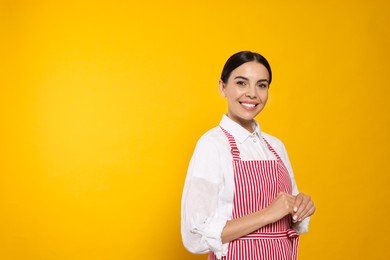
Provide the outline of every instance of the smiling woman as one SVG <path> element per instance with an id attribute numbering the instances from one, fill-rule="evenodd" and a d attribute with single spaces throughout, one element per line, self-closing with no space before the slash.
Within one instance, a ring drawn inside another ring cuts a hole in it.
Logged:
<path id="1" fill-rule="evenodd" d="M 255 116 L 261 112 L 265 105 L 268 98 L 269 76 L 271 74 L 265 66 L 256 61 L 251 61 L 245 63 L 233 70 L 230 76 L 230 80 L 224 81 L 220 79 L 219 86 L 222 96 L 226 97 L 228 101 L 228 117 L 235 121 L 252 133 L 252 121 Z"/>
<path id="2" fill-rule="evenodd" d="M 266 105 L 272 74 L 268 61 L 258 53 L 244 51 L 232 55 L 225 64 L 219 84 L 221 95 L 227 98 L 228 112 L 223 116 L 219 126 L 212 129 L 203 135 L 198 142 L 189 166 L 182 199 L 182 237 L 185 248 L 194 253 L 209 253 L 209 259 L 297 259 L 299 233 L 307 232 L 309 219 L 316 209 L 309 195 L 298 192 L 287 153 L 282 142 L 276 138 L 261 131 L 260 126 L 254 119 Z"/>

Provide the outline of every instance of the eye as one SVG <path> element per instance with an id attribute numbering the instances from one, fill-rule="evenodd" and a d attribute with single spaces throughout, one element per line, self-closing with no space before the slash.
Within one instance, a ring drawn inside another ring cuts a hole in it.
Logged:
<path id="1" fill-rule="evenodd" d="M 236 84 L 240 86 L 245 86 L 246 84 L 246 82 L 244 81 L 237 81 Z"/>
<path id="2" fill-rule="evenodd" d="M 268 86 L 268 84 L 262 83 L 258 85 L 258 87 L 263 88 L 267 88 Z"/>

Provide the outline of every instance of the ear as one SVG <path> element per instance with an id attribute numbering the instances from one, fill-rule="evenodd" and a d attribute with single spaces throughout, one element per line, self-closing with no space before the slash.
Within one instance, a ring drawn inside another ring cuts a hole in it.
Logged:
<path id="1" fill-rule="evenodd" d="M 224 97 L 226 97 L 225 92 L 226 87 L 225 89 L 225 83 L 221 80 L 220 79 L 218 84 L 219 86 L 220 94 Z"/>

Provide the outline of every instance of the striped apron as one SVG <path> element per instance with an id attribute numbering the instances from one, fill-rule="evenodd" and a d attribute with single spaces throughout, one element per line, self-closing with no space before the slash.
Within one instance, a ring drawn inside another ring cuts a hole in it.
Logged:
<path id="1" fill-rule="evenodd" d="M 292 190 L 290 177 L 286 168 L 280 157 L 267 141 L 263 138 L 268 148 L 275 156 L 277 160 L 251 160 L 247 161 L 241 160 L 239 151 L 233 136 L 221 127 L 228 139 L 230 145 L 233 158 L 233 163 L 235 190 L 232 216 L 233 220 L 265 208 L 272 202 L 279 192 L 285 192 L 291 194 Z M 278 221 L 265 226 L 247 235 L 235 240 L 229 242 L 227 255 L 221 258 L 224 260 L 256 260 L 261 259 L 284 260 L 293 260 L 297 259 L 297 252 L 299 237 L 297 233 L 292 227 L 291 215 L 288 215 Z M 209 260 L 213 260 L 217 259 L 212 251 L 209 255 Z"/>

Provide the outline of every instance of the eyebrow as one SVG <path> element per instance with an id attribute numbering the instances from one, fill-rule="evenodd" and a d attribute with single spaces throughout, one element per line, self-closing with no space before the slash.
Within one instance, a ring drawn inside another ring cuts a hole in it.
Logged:
<path id="1" fill-rule="evenodd" d="M 249 79 L 245 77 L 241 76 L 237 76 L 233 79 L 241 79 L 249 81 Z M 258 83 L 261 82 L 268 82 L 268 80 L 266 79 L 261 79 L 257 81 Z"/>

